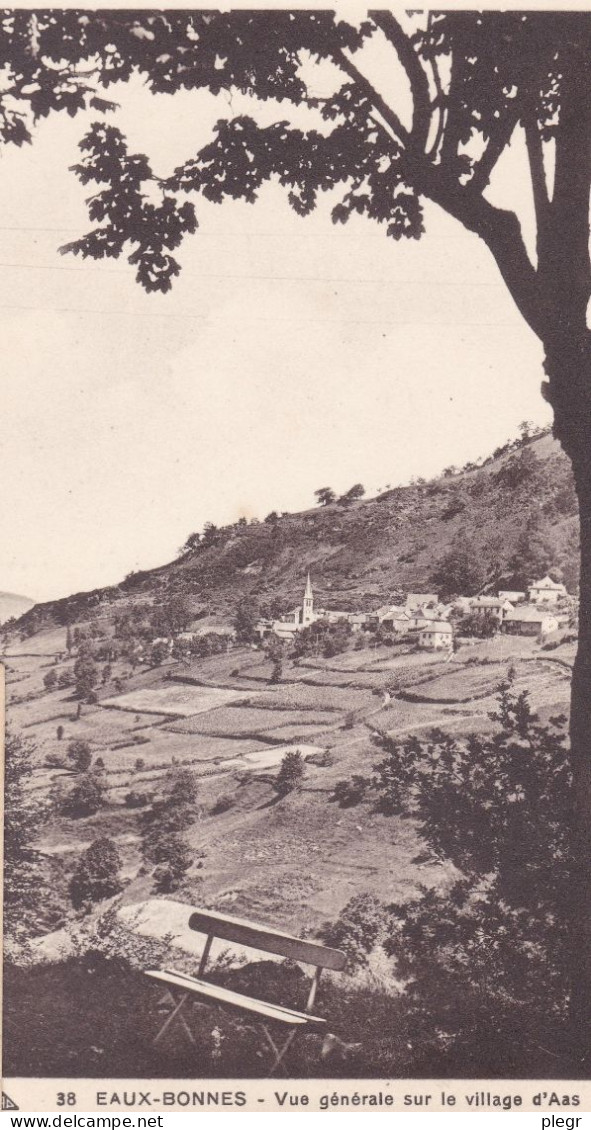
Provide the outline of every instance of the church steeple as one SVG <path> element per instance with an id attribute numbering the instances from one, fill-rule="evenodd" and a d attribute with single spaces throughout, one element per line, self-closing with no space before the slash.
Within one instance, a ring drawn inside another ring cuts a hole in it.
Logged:
<path id="1" fill-rule="evenodd" d="M 313 617 L 313 593 L 310 576 L 308 571 L 303 601 L 302 612 L 302 623 L 307 624 L 311 622 Z"/>

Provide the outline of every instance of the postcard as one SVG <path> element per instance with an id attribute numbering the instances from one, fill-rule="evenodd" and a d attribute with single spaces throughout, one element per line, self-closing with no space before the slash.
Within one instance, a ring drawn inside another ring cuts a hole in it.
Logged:
<path id="1" fill-rule="evenodd" d="M 538 1112 L 547 1126 L 574 1128 L 591 1101 L 591 463 L 590 199 L 591 181 L 591 9 L 449 4 L 427 9 L 263 5 L 119 7 L 6 8 L 0 15 L 0 301 L 4 491 L 0 545 L 0 657 L 5 674 L 3 1110 L 54 1111 L 69 1128 L 82 1111 L 138 1118 L 119 1125 L 160 1126 L 167 1111 Z"/>

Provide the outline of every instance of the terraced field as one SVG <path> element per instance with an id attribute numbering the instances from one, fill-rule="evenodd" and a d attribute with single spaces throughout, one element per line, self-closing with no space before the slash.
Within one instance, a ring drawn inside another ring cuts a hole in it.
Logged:
<path id="1" fill-rule="evenodd" d="M 58 819 L 44 829 L 40 849 L 69 858 L 98 836 L 113 834 L 122 854 L 129 903 L 146 898 L 152 891 L 139 857 L 137 813 L 125 804 L 130 790 L 155 793 L 172 763 L 189 765 L 198 779 L 199 814 L 186 835 L 193 849 L 206 852 L 205 868 L 189 872 L 183 896 L 300 931 L 336 916 L 353 893 L 375 893 L 393 900 L 406 897 L 421 883 L 440 887 L 450 880 L 449 870 L 420 863 L 422 845 L 411 823 L 376 815 L 368 805 L 342 810 L 331 798 L 335 783 L 357 773 L 368 774 L 380 756 L 371 733 L 420 734 L 434 726 L 461 734 L 493 727 L 496 688 L 512 663 L 519 689 L 528 689 L 533 706 L 546 716 L 566 709 L 572 647 L 544 653 L 532 639 L 500 637 L 461 648 L 452 661 L 399 646 L 298 663 L 285 662 L 281 684 L 269 685 L 270 666 L 251 648 L 238 648 L 185 667 L 169 661 L 159 668 L 115 666 L 112 681 L 98 688 L 98 704 L 83 704 L 80 717 L 72 690 L 45 692 L 42 676 L 53 664 L 58 675 L 74 662 L 65 655 L 63 632 L 36 639 L 36 653 L 10 656 L 11 691 L 30 688 L 30 700 L 10 706 L 11 722 L 33 738 L 35 749 L 35 788 L 46 793 L 56 781 L 67 787 L 73 775 L 65 754 L 70 740 L 83 738 L 103 761 L 108 806 L 95 816 L 77 820 Z M 306 762 L 302 791 L 280 799 L 272 784 L 279 765 L 288 747 L 318 754 Z M 62 757 L 62 767 L 47 765 L 49 755 Z M 124 683 L 122 693 L 116 693 L 115 675 Z M 61 742 L 57 736 L 57 725 L 65 727 Z"/>
<path id="2" fill-rule="evenodd" d="M 142 712 L 171 716 L 190 716 L 208 712 L 221 704 L 240 700 L 240 692 L 214 687 L 198 687 L 177 683 L 172 683 L 161 687 L 140 689 L 111 698 L 104 699 L 100 705 L 123 711 Z"/>

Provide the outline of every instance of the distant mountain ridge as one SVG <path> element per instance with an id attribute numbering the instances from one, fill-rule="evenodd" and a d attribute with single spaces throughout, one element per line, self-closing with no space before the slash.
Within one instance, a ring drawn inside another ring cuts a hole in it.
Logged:
<path id="1" fill-rule="evenodd" d="M 18 618 L 35 606 L 35 601 L 28 597 L 17 594 L 6 592 L 0 592 L 0 625 L 12 618 Z"/>
<path id="2" fill-rule="evenodd" d="M 188 545 L 176 560 L 155 569 L 130 574 L 118 585 L 38 605 L 24 614 L 24 626 L 82 621 L 92 612 L 107 616 L 139 602 L 159 603 L 181 594 L 190 602 L 194 616 L 228 622 L 245 602 L 254 610 L 285 611 L 300 601 L 307 571 L 311 573 L 316 603 L 330 609 L 372 609 L 409 591 L 489 592 L 496 587 L 518 588 L 556 567 L 572 593 L 578 581 L 578 510 L 570 463 L 549 432 L 505 444 L 491 456 L 460 469 L 449 468 L 439 477 L 389 489 L 377 497 L 341 504 L 337 501 L 299 513 L 271 514 L 261 522 L 242 521 L 219 529 L 208 524 L 203 534 L 188 536 Z"/>

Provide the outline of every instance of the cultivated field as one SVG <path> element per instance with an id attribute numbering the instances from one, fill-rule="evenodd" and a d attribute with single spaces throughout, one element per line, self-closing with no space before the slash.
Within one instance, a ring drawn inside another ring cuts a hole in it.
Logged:
<path id="1" fill-rule="evenodd" d="M 194 853 L 205 853 L 203 866 L 191 868 L 177 897 L 186 902 L 197 901 L 301 932 L 336 916 L 354 893 L 373 893 L 386 900 L 404 899 L 422 884 L 440 887 L 450 881 L 451 869 L 425 862 L 420 839 L 411 822 L 380 816 L 367 805 L 343 809 L 330 798 L 336 782 L 357 774 L 368 775 L 382 754 L 373 741 L 376 732 L 401 736 L 424 733 L 434 727 L 461 734 L 493 727 L 496 689 L 512 664 L 518 689 L 528 690 L 533 706 L 545 716 L 567 711 L 572 644 L 544 652 L 532 638 L 504 637 L 462 646 L 451 661 L 399 645 L 299 663 L 285 662 L 281 684 L 269 685 L 271 667 L 255 649 L 239 648 L 187 666 L 166 662 L 160 669 L 114 663 L 111 678 L 97 688 L 97 704 L 79 706 L 71 688 L 46 692 L 42 676 L 53 666 L 58 677 L 75 662 L 64 650 L 64 630 L 40 634 L 7 657 L 10 692 L 27 698 L 8 705 L 9 724 L 34 740 L 35 790 L 46 793 L 55 783 L 69 789 L 75 776 L 65 754 L 72 739 L 88 740 L 94 759 L 101 757 L 108 804 L 95 816 L 76 819 L 56 817 L 43 830 L 38 847 L 70 868 L 82 849 L 101 835 L 116 839 L 126 876 L 125 902 L 132 904 L 153 895 L 150 876 L 141 863 L 137 812 L 125 800 L 130 791 L 156 794 L 168 769 L 174 763 L 190 767 L 198 779 L 198 811 L 186 837 Z M 290 746 L 307 757 L 302 791 L 280 798 L 272 784 L 283 757 Z M 62 758 L 63 765 L 48 766 L 47 758 Z"/>

